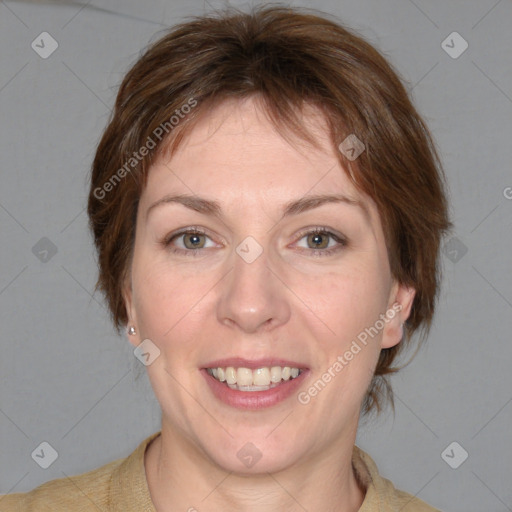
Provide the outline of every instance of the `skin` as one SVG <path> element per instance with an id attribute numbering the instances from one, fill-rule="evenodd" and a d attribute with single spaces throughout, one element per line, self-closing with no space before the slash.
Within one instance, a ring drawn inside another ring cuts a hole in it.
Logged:
<path id="1" fill-rule="evenodd" d="M 186 510 L 292 511 L 298 510 L 357 511 L 365 498 L 350 467 L 361 405 L 381 349 L 396 345 L 402 338 L 401 323 L 408 318 L 415 292 L 392 279 L 381 222 L 374 201 L 358 192 L 339 163 L 321 115 L 311 108 L 303 113 L 303 123 L 321 144 L 317 150 L 299 138 L 287 142 L 274 128 L 255 99 L 225 101 L 199 122 L 172 158 L 162 156 L 151 167 L 147 185 L 140 198 L 131 271 L 123 293 L 130 323 L 138 332 L 129 338 L 134 347 L 149 337 L 161 353 L 146 370 L 162 411 L 162 435 L 152 442 L 145 454 L 145 468 L 150 493 L 157 511 Z M 305 406 L 298 401 L 296 393 L 272 407 L 255 411 L 235 409 L 216 399 L 199 370 L 215 359 L 238 356 L 250 359 L 273 356 L 301 361 L 310 371 L 299 391 L 307 390 L 349 347 L 358 334 L 396 304 L 402 308 L 336 376 Z M 341 193 L 363 202 L 369 213 L 343 202 L 329 203 L 282 219 L 283 205 L 306 195 Z M 166 194 L 191 194 L 220 202 L 222 218 L 194 211 L 174 202 L 147 209 Z M 200 227 L 208 234 L 199 238 L 197 256 L 173 253 L 172 248 L 192 252 L 194 235 L 177 237 L 167 248 L 161 241 L 181 228 Z M 263 253 L 250 265 L 236 253 L 237 246 L 250 235 L 263 247 Z M 317 248 L 304 231 L 319 226 L 341 234 L 348 240 L 345 246 L 324 234 Z M 252 468 L 247 468 L 235 454 L 248 442 L 252 442 L 263 456 Z M 340 247 L 331 255 L 318 254 L 327 247 Z"/>

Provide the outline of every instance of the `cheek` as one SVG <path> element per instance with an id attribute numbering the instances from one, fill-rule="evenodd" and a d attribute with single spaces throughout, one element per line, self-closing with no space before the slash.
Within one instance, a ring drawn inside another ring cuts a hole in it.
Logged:
<path id="1" fill-rule="evenodd" d="M 138 262 L 134 260 L 132 276 L 133 288 L 133 298 L 138 322 L 142 335 L 150 339 L 163 350 L 189 350 L 193 348 L 188 341 L 197 336 L 198 329 L 204 328 L 205 315 L 204 308 L 208 303 L 208 293 L 216 283 L 215 276 L 193 274 L 189 272 L 185 276 L 179 265 L 171 265 L 167 262 L 153 261 L 145 263 L 141 258 Z"/>
<path id="2" fill-rule="evenodd" d="M 159 339 L 172 327 L 183 314 L 188 302 L 187 298 L 189 287 L 180 286 L 176 271 L 158 262 L 152 261 L 145 261 L 143 255 L 139 258 L 134 258 L 132 274 L 133 298 L 137 316 L 137 320 L 145 336 Z"/>
<path id="3" fill-rule="evenodd" d="M 304 297 L 304 301 L 335 335 L 338 339 L 346 341 L 357 335 L 360 331 L 374 323 L 385 310 L 387 302 L 388 281 L 385 270 L 380 268 L 374 261 L 355 260 L 352 263 L 348 262 L 340 272 L 333 272 L 320 276 L 303 277 L 297 285 L 297 290 L 301 290 L 300 294 Z"/>
<path id="4" fill-rule="evenodd" d="M 321 323 L 316 331 L 315 340 L 322 355 L 319 361 L 316 378 L 309 388 L 305 390 L 306 398 L 323 395 L 317 404 L 321 410 L 320 415 L 326 414 L 325 421 L 330 421 L 326 411 L 342 416 L 351 408 L 356 409 L 360 404 L 371 381 L 380 351 L 381 330 L 375 331 L 371 330 L 387 306 L 384 282 L 380 280 L 379 274 L 372 265 L 373 271 L 363 265 L 354 265 L 348 273 L 334 274 L 324 281 L 325 294 L 316 293 L 312 298 L 314 303 L 320 305 L 315 314 L 329 327 L 329 332 Z M 320 393 L 324 386 L 330 391 Z"/>

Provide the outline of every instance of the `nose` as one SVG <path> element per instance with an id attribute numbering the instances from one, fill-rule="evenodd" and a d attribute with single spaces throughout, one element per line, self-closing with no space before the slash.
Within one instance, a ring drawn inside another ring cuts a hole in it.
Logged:
<path id="1" fill-rule="evenodd" d="M 286 287 L 269 266 L 269 261 L 265 250 L 259 257 L 250 263 L 235 253 L 233 268 L 222 282 L 223 287 L 219 297 L 217 309 L 218 321 L 226 326 L 239 329 L 245 333 L 253 333 L 270 330 L 286 323 L 290 317 L 290 306 Z"/>

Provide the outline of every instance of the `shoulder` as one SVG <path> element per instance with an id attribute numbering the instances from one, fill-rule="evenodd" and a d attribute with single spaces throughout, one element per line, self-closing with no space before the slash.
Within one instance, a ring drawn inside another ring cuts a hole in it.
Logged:
<path id="1" fill-rule="evenodd" d="M 113 472 L 125 459 L 118 459 L 91 471 L 73 476 L 68 476 L 49 481 L 25 493 L 17 493 L 0 496 L 0 511 L 5 512 L 55 512 L 62 511 L 85 512 L 103 510 L 108 510 L 110 483 Z"/>
<path id="2" fill-rule="evenodd" d="M 143 440 L 129 456 L 115 460 L 91 471 L 74 476 L 67 476 L 47 482 L 28 492 L 0 496 L 0 512 L 106 512 L 116 510 L 125 512 L 133 510 L 140 512 L 154 511 L 147 485 L 144 463 L 144 454 L 149 443 L 161 433 L 157 432 Z"/>
<path id="3" fill-rule="evenodd" d="M 382 478 L 388 488 L 389 500 L 391 506 L 391 510 L 399 510 L 402 512 L 441 512 L 440 510 L 428 504 L 424 501 L 409 493 L 396 489 L 390 480 Z"/>
<path id="4" fill-rule="evenodd" d="M 358 480 L 366 490 L 366 494 L 364 500 L 359 512 L 394 512 L 398 510 L 401 512 L 442 512 L 438 509 L 433 507 L 422 500 L 411 494 L 395 488 L 392 482 L 380 475 L 377 466 L 371 457 L 355 445 L 352 460 L 353 467 Z"/>

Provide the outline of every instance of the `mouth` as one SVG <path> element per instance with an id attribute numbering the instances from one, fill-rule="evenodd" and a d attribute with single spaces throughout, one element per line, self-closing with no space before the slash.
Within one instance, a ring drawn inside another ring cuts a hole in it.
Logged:
<path id="1" fill-rule="evenodd" d="M 242 358 L 231 358 L 209 362 L 201 368 L 201 372 L 206 380 L 206 382 L 214 397 L 229 406 L 234 408 L 248 410 L 259 410 L 274 406 L 290 398 L 300 388 L 310 372 L 308 367 L 296 361 L 272 358 L 249 360 Z"/>
<path id="2" fill-rule="evenodd" d="M 304 371 L 304 369 L 288 366 L 263 366 L 259 368 L 252 369 L 245 367 L 237 367 L 231 366 L 221 367 L 214 367 L 206 368 L 207 373 L 219 382 L 224 384 L 231 389 L 244 392 L 252 392 L 265 391 L 276 387 L 280 385 L 284 382 L 290 381 L 300 376 Z"/>

